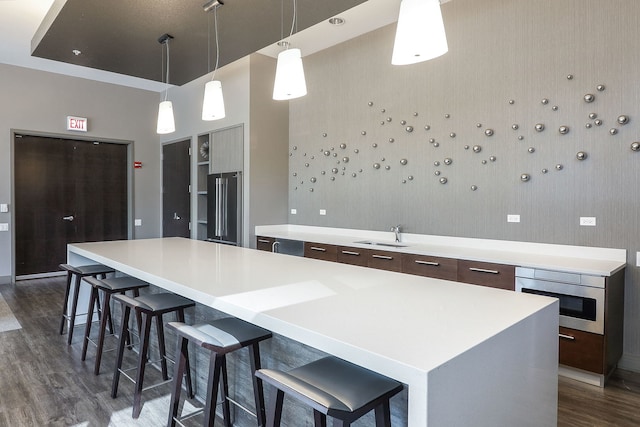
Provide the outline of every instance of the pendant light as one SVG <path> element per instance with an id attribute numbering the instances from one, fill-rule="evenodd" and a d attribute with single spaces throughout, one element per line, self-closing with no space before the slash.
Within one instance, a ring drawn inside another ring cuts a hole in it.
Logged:
<path id="1" fill-rule="evenodd" d="M 221 82 L 219 80 L 215 80 L 215 73 L 218 67 L 219 61 L 219 45 L 218 38 L 217 15 L 217 11 L 218 7 L 224 4 L 222 1 L 218 0 L 212 3 L 210 2 L 204 5 L 204 10 L 207 12 L 213 9 L 216 49 L 216 61 L 211 80 L 205 84 L 205 88 L 202 111 L 202 120 L 208 121 L 221 119 L 226 116 Z"/>
<path id="2" fill-rule="evenodd" d="M 399 16 L 397 26 L 392 58 L 392 65 L 406 65 L 429 60 L 442 55 L 448 51 L 446 35 L 440 5 L 440 0 L 401 0 Z"/>
<path id="3" fill-rule="evenodd" d="M 290 39 L 293 34 L 297 18 L 297 0 L 293 0 L 293 17 L 289 40 L 281 41 L 280 45 L 286 47 L 285 51 L 280 52 L 277 59 L 276 71 L 273 95 L 273 100 L 287 100 L 305 96 L 307 92 L 305 77 L 301 54 L 301 50 L 296 48 L 290 48 Z"/>
<path id="4" fill-rule="evenodd" d="M 157 40 L 166 47 L 167 58 L 166 75 L 166 85 L 164 99 L 159 105 L 157 128 L 157 134 L 168 134 L 175 131 L 175 124 L 173 112 L 172 102 L 167 100 L 167 97 L 169 85 L 169 67 L 170 63 L 169 42 L 173 37 L 168 34 L 164 34 Z"/>

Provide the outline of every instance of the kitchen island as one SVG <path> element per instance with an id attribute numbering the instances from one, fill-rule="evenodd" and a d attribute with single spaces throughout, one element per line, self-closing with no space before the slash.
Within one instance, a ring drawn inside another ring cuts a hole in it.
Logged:
<path id="1" fill-rule="evenodd" d="M 555 426 L 557 417 L 558 329 L 558 304 L 555 299 L 359 267 L 180 238 L 153 239 L 75 244 L 68 246 L 68 262 L 77 265 L 90 261 L 98 262 L 204 305 L 263 327 L 283 336 L 401 381 L 408 387 L 407 419 L 409 427 L 440 426 Z"/>

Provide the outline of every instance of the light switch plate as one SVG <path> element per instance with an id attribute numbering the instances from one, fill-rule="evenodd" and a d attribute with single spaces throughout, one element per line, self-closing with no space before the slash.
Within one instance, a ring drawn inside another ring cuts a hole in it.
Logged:
<path id="1" fill-rule="evenodd" d="M 507 216 L 507 221 L 510 223 L 519 223 L 520 221 L 520 215 L 510 214 L 508 215 Z"/>
<path id="2" fill-rule="evenodd" d="M 320 209 L 319 212 L 320 215 L 326 215 L 326 210 L 324 209 Z"/>
<path id="3" fill-rule="evenodd" d="M 0 223 L 0 232 L 5 231 L 9 231 L 9 224 L 7 223 Z"/>
<path id="4" fill-rule="evenodd" d="M 4 213 L 8 212 L 8 204 L 0 204 L 0 213 Z"/>
<path id="5" fill-rule="evenodd" d="M 640 267 L 640 252 L 637 252 L 636 255 L 636 266 Z"/>
<path id="6" fill-rule="evenodd" d="M 142 226 L 142 219 L 134 219 L 134 226 Z"/>
<path id="7" fill-rule="evenodd" d="M 297 214 L 297 209 L 292 208 L 290 211 L 291 214 L 293 215 Z"/>
<path id="8" fill-rule="evenodd" d="M 580 225 L 583 226 L 596 226 L 596 217 L 580 217 Z"/>

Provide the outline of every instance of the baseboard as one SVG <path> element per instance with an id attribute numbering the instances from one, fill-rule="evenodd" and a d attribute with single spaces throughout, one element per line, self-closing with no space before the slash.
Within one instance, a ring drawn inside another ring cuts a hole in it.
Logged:
<path id="1" fill-rule="evenodd" d="M 11 284 L 12 283 L 11 276 L 0 276 L 0 285 L 9 284 Z"/>
<path id="2" fill-rule="evenodd" d="M 640 373 L 640 355 L 624 353 L 619 362 L 618 363 L 618 368 L 625 370 L 636 372 Z"/>

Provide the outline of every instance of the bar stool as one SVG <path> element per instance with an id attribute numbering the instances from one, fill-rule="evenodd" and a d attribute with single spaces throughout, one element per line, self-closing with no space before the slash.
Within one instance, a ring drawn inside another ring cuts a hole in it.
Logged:
<path id="1" fill-rule="evenodd" d="M 63 270 L 67 271 L 67 279 L 60 328 L 60 335 L 63 335 L 65 320 L 69 319 L 68 336 L 67 343 L 71 345 L 75 324 L 76 315 L 81 279 L 88 277 L 97 277 L 106 278 L 106 274 L 116 272 L 112 268 L 99 264 L 79 266 L 72 266 L 68 264 L 60 264 L 59 267 Z M 75 277 L 73 297 L 71 307 L 71 313 L 68 312 L 68 300 L 70 292 L 72 279 L 73 274 Z"/>
<path id="2" fill-rule="evenodd" d="M 247 412 L 252 413 L 228 397 L 228 385 L 226 365 L 226 354 L 245 347 L 249 347 L 251 371 L 253 385 L 256 414 L 251 413 L 257 417 L 258 425 L 262 427 L 265 425 L 265 408 L 262 381 L 253 374 L 260 368 L 259 342 L 272 337 L 272 332 L 236 318 L 223 318 L 210 323 L 191 326 L 178 322 L 171 322 L 167 325 L 177 332 L 178 338 L 175 369 L 173 380 L 168 426 L 173 427 L 185 419 L 204 411 L 204 426 L 213 426 L 215 421 L 216 404 L 221 374 L 222 376 L 222 397 L 224 421 L 226 426 L 231 426 L 230 411 L 230 402 L 235 404 Z M 178 417 L 182 379 L 185 369 L 189 369 L 187 364 L 188 360 L 187 348 L 189 340 L 199 346 L 210 351 L 209 374 L 205 407 L 185 416 Z"/>
<path id="3" fill-rule="evenodd" d="M 144 388 L 149 389 L 169 382 L 168 375 L 163 322 L 162 317 L 165 313 L 175 312 L 178 321 L 184 322 L 184 309 L 195 306 L 195 302 L 175 294 L 169 293 L 161 293 L 140 296 L 136 298 L 132 298 L 126 295 L 118 294 L 114 295 L 113 299 L 119 301 L 122 305 L 122 320 L 120 334 L 118 342 L 117 358 L 113 378 L 111 396 L 116 399 L 120 373 L 135 384 L 132 417 L 137 419 L 141 410 L 141 394 L 143 390 L 143 382 L 149 347 L 151 323 L 155 317 L 162 376 L 163 382 Z M 140 339 L 140 345 L 137 364 L 136 368 L 122 369 L 122 365 L 131 309 L 135 311 Z M 189 397 L 193 398 L 193 392 L 189 366 L 187 359 L 186 382 Z M 135 379 L 128 375 L 125 371 L 137 369 Z"/>
<path id="4" fill-rule="evenodd" d="M 255 375 L 275 387 L 271 395 L 267 424 L 268 427 L 280 427 L 284 394 L 286 393 L 313 408 L 315 427 L 326 426 L 326 415 L 334 418 L 334 426 L 346 427 L 371 410 L 375 409 L 376 427 L 391 427 L 389 399 L 404 388 L 401 383 L 361 367 L 332 356 L 329 356 L 287 372 L 265 369 L 258 370 Z"/>
<path id="5" fill-rule="evenodd" d="M 96 353 L 94 369 L 94 374 L 98 376 L 100 368 L 107 326 L 109 323 L 109 330 L 113 335 L 113 327 L 111 321 L 110 301 L 113 294 L 125 294 L 126 291 L 132 291 L 134 297 L 139 297 L 139 290 L 149 286 L 149 283 L 133 277 L 126 276 L 124 277 L 111 278 L 102 280 L 92 277 L 88 277 L 84 280 L 92 286 L 91 294 L 88 309 L 88 319 L 86 325 L 81 360 L 85 361 L 89 342 L 96 346 Z M 90 336 L 92 326 L 93 310 L 95 304 L 99 302 L 99 292 L 102 292 L 103 296 L 100 321 L 97 342 L 93 341 Z"/>

